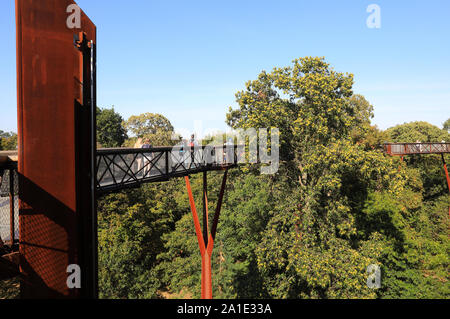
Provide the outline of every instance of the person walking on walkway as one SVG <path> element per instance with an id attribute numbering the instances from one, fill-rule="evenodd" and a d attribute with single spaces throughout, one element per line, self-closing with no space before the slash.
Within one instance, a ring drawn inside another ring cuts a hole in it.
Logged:
<path id="1" fill-rule="evenodd" d="M 143 164 L 144 166 L 143 173 L 145 177 L 149 171 L 150 173 L 151 165 L 152 153 L 144 153 L 143 156 Z M 144 142 L 144 144 L 140 147 L 144 149 L 149 149 L 152 147 L 149 139 L 145 139 Z"/>
<path id="2" fill-rule="evenodd" d="M 188 145 L 190 149 L 191 159 L 190 167 L 194 164 L 195 160 L 195 150 L 198 145 L 198 144 L 195 138 L 195 134 L 192 134 Z"/>

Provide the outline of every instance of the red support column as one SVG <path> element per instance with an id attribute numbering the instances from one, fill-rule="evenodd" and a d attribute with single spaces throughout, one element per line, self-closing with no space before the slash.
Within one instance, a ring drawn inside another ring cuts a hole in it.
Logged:
<path id="1" fill-rule="evenodd" d="M 212 276 L 211 257 L 206 249 L 204 253 L 202 256 L 202 294 L 201 298 L 204 299 L 212 299 Z"/>
<path id="2" fill-rule="evenodd" d="M 449 194 L 450 192 L 450 179 L 447 167 L 445 160 L 444 155 L 442 152 L 441 155 L 443 163 L 444 169 L 446 176 L 447 183 L 449 190 Z M 449 218 L 450 216 L 450 205 L 449 207 Z"/>
<path id="3" fill-rule="evenodd" d="M 185 176 L 185 180 L 188 193 L 191 210 L 193 217 L 194 225 L 196 232 L 200 252 L 202 260 L 202 265 L 201 288 L 201 299 L 212 299 L 212 291 L 211 282 L 212 284 L 211 275 L 211 263 L 209 254 L 206 252 L 204 239 L 203 237 L 201 228 L 193 197 L 190 183 L 189 176 Z"/>
<path id="4" fill-rule="evenodd" d="M 201 291 L 201 299 L 212 299 L 212 273 L 211 258 L 216 232 L 226 184 L 227 176 L 227 171 L 226 169 L 223 179 L 212 226 L 211 233 L 208 234 L 208 222 L 207 217 L 208 211 L 207 207 L 206 178 L 204 174 L 203 184 L 204 216 L 204 229 L 204 235 L 203 235 L 195 205 L 189 180 L 189 176 L 185 176 L 186 187 L 188 192 L 189 200 L 198 242 L 202 260 Z M 207 245 L 205 239 L 205 238 L 209 238 Z"/>

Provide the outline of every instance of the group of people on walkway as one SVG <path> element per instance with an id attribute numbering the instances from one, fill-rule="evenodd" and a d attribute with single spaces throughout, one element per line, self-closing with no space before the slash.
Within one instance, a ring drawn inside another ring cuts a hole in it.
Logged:
<path id="1" fill-rule="evenodd" d="M 195 164 L 195 153 L 199 145 L 198 141 L 195 137 L 195 134 L 192 134 L 189 139 L 180 139 L 181 147 L 179 148 L 179 152 L 180 160 L 184 161 L 188 158 L 190 159 L 190 167 Z M 147 153 L 143 153 L 138 155 L 136 162 L 136 172 L 142 173 L 145 176 L 150 175 L 150 170 L 152 166 L 151 161 L 153 157 L 151 152 Z M 223 149 L 223 152 L 218 153 L 217 155 L 221 154 L 224 163 L 232 163 L 234 160 L 234 151 L 229 152 L 229 147 L 234 145 L 232 138 L 228 138 L 224 145 L 226 148 Z M 138 138 L 135 144 L 134 143 L 134 148 L 148 149 L 152 148 L 152 144 L 148 138 Z M 186 158 L 185 156 L 189 156 Z M 185 154 L 188 153 L 189 155 Z"/>

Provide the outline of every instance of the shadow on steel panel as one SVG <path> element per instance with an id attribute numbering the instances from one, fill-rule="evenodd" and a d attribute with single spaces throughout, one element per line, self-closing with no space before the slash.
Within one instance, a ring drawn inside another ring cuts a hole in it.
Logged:
<path id="1" fill-rule="evenodd" d="M 16 0 L 18 108 L 19 151 L 18 162 L 19 180 L 20 268 L 22 276 L 21 298 L 97 298 L 97 269 L 95 220 L 96 216 L 95 200 L 91 185 L 91 171 L 95 137 L 95 116 L 92 112 L 92 107 L 95 103 L 95 67 L 91 67 L 89 61 L 91 56 L 95 59 L 95 54 L 87 57 L 89 47 L 93 53 L 96 41 L 96 27 L 84 13 L 80 10 L 80 28 L 69 28 L 67 22 L 71 13 L 67 13 L 67 8 L 75 3 L 70 0 Z M 67 284 L 69 265 L 79 265 L 81 272 L 81 287 L 74 279 L 75 288 Z M 74 38 L 89 41 L 78 47 L 74 45 Z"/>

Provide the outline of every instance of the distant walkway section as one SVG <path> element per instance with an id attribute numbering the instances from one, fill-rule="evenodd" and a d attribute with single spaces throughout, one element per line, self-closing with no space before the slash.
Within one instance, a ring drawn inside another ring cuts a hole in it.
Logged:
<path id="1" fill-rule="evenodd" d="M 450 153 L 450 143 L 443 142 L 439 143 L 422 143 L 419 142 L 415 143 L 388 143 L 384 144 L 384 148 L 387 154 L 400 156 L 418 154 L 439 154 Z"/>

